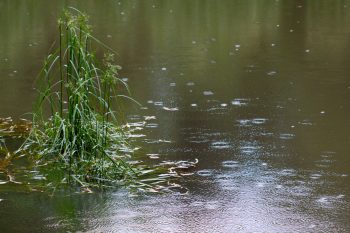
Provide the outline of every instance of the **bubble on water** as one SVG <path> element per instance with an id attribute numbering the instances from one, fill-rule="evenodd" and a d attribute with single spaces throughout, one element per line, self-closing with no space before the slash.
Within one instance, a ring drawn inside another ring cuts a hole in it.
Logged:
<path id="1" fill-rule="evenodd" d="M 236 48 L 240 48 L 242 46 L 240 44 L 236 44 L 235 47 Z"/>
<path id="2" fill-rule="evenodd" d="M 293 32 L 295 30 L 291 29 L 290 28 L 289 32 Z"/>
<path id="3" fill-rule="evenodd" d="M 158 106 L 163 106 L 163 102 L 159 101 L 153 103 L 155 104 L 153 105 Z"/>
<path id="4" fill-rule="evenodd" d="M 279 23 L 278 25 L 277 23 L 276 27 L 280 27 Z"/>
<path id="5" fill-rule="evenodd" d="M 325 111 L 321 111 L 320 114 L 325 114 Z"/>
<path id="6" fill-rule="evenodd" d="M 194 39 L 192 42 L 192 44 L 196 44 L 197 43 Z"/>
<path id="7" fill-rule="evenodd" d="M 153 100 L 148 100 L 147 103 L 149 104 L 153 104 Z"/>
<path id="8" fill-rule="evenodd" d="M 199 106 L 195 103 L 191 104 L 191 107 L 195 107 Z"/>
<path id="9" fill-rule="evenodd" d="M 127 82 L 128 80 L 128 78 L 122 78 L 122 81 Z"/>
<path id="10" fill-rule="evenodd" d="M 223 107 L 227 107 L 227 104 L 225 103 L 221 103 L 220 106 Z"/>
<path id="11" fill-rule="evenodd" d="M 193 82 L 189 82 L 185 85 L 190 86 L 194 86 L 196 84 Z"/>
<path id="12" fill-rule="evenodd" d="M 166 67 L 162 67 L 161 69 L 162 71 L 166 71 L 168 69 Z"/>
<path id="13" fill-rule="evenodd" d="M 311 51 L 308 49 L 306 49 L 305 52 L 308 53 Z"/>
<path id="14" fill-rule="evenodd" d="M 216 64 L 216 61 L 215 60 L 211 60 L 210 63 L 212 64 Z"/>
<path id="15" fill-rule="evenodd" d="M 176 86 L 176 83 L 170 83 L 169 86 L 174 87 Z"/>
<path id="16" fill-rule="evenodd" d="M 124 15 L 125 15 L 125 11 L 124 13 L 123 11 L 119 14 Z"/>
<path id="17" fill-rule="evenodd" d="M 263 166 L 267 166 L 269 164 L 265 163 L 260 164 Z"/>

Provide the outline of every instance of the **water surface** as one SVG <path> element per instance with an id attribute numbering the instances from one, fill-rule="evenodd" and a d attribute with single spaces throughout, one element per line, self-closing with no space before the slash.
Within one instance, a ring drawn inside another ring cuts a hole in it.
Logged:
<path id="1" fill-rule="evenodd" d="M 134 98 L 143 104 L 141 108 L 130 103 L 124 103 L 128 121 L 142 127 L 135 140 L 142 148 L 141 156 L 146 164 L 159 163 L 163 161 L 200 160 L 192 176 L 184 176 L 178 182 L 188 189 L 188 193 L 176 192 L 166 195 L 149 195 L 134 197 L 124 190 L 107 193 L 83 194 L 58 192 L 52 197 L 46 193 L 30 192 L 21 185 L 12 183 L 0 180 L 0 232 L 74 231 L 109 232 L 350 232 L 350 226 L 350 119 L 350 2 L 346 0 L 291 1 L 228 0 L 216 1 L 155 0 L 103 1 L 59 1 L 49 2 L 42 0 L 15 1 L 3 0 L 0 4 L 0 117 L 28 117 L 35 95 L 35 77 L 57 34 L 56 20 L 63 6 L 75 6 L 89 14 L 96 36 L 118 52 L 117 62 L 123 67 L 121 77 L 128 82 Z M 8 142 L 15 148 L 16 143 Z"/>

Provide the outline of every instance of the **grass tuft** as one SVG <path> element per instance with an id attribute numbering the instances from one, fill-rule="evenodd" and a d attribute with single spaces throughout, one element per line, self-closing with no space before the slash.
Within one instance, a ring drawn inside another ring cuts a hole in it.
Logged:
<path id="1" fill-rule="evenodd" d="M 29 151 L 36 156 L 38 163 L 48 163 L 59 169 L 60 179 L 67 183 L 74 183 L 84 186 L 113 186 L 121 182 L 134 179 L 137 174 L 136 168 L 125 161 L 122 153 L 114 148 L 122 148 L 127 145 L 122 128 L 118 124 L 118 120 L 112 106 L 118 106 L 117 98 L 120 94 L 121 87 L 128 92 L 128 87 L 118 76 L 119 66 L 114 64 L 114 56 L 109 49 L 100 65 L 92 50 L 92 45 L 99 45 L 106 49 L 107 47 L 91 35 L 91 29 L 86 15 L 74 8 L 68 8 L 58 21 L 59 39 L 59 47 L 46 58 L 38 79 L 39 87 L 39 94 L 33 115 L 33 125 L 30 133 L 22 148 Z"/>

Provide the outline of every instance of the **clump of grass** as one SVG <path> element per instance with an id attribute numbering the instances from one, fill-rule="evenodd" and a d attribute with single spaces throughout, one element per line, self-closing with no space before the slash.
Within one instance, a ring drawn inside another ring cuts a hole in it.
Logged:
<path id="1" fill-rule="evenodd" d="M 112 186 L 116 183 L 134 179 L 137 173 L 131 165 L 125 161 L 118 149 L 127 145 L 122 129 L 118 124 L 116 114 L 112 107 L 117 105 L 116 101 L 117 97 L 122 95 L 118 93 L 122 87 L 128 91 L 128 87 L 118 76 L 118 71 L 120 67 L 114 64 L 114 55 L 109 51 L 104 58 L 100 65 L 92 51 L 92 45 L 100 45 L 105 48 L 107 47 L 91 35 L 91 28 L 88 24 L 88 16 L 73 8 L 65 11 L 62 17 L 58 20 L 59 36 L 59 44 L 57 49 L 50 55 L 46 59 L 39 77 L 39 95 L 33 116 L 33 125 L 29 136 L 23 146 L 24 149 L 29 150 L 36 155 L 39 163 L 48 163 L 53 165 L 64 182 L 77 183 L 83 186 Z"/>

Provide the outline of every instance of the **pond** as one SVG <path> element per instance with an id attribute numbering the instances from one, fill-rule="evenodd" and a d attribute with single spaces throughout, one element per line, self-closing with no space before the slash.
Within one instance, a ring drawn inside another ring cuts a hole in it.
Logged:
<path id="1" fill-rule="evenodd" d="M 129 84 L 133 97 L 141 103 L 142 107 L 129 103 L 124 106 L 128 122 L 142 126 L 134 143 L 141 147 L 142 160 L 149 164 L 165 161 L 199 161 L 191 176 L 183 176 L 178 182 L 188 191 L 159 195 L 148 195 L 135 196 L 126 190 L 89 194 L 58 192 L 53 195 L 24 189 L 25 173 L 15 179 L 22 184 L 0 180 L 0 232 L 77 232 L 350 232 L 350 52 L 350 1 L 346 0 L 284 0 L 224 0 L 220 1 L 200 0 L 129 0 L 81 1 L 59 0 L 55 1 L 35 0 L 18 1 L 2 0 L 0 4 L 0 117 L 27 118 L 36 96 L 35 79 L 46 56 L 57 36 L 57 18 L 64 7 L 73 6 L 89 14 L 95 36 L 118 52 L 117 63 L 122 66 L 121 77 Z M 7 145 L 14 150 L 20 143 L 15 140 L 8 140 Z M 20 163 L 18 169 L 27 172 Z"/>

